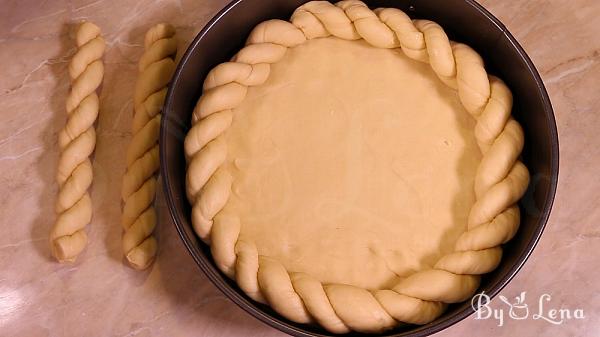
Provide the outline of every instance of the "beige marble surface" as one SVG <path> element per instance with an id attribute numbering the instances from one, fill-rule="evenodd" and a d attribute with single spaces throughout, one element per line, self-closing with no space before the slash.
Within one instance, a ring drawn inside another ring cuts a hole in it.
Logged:
<path id="1" fill-rule="evenodd" d="M 222 295 L 197 268 L 179 240 L 169 219 L 162 195 L 157 202 L 161 217 L 159 231 L 160 255 L 152 270 L 139 273 L 123 265 L 120 248 L 119 201 L 120 180 L 125 167 L 124 149 L 131 135 L 132 93 L 143 35 L 148 26 L 161 21 L 171 21 L 177 28 L 183 47 L 226 2 L 222 0 L 140 1 L 136 0 L 4 1 L 0 4 L 0 336 L 279 336 L 283 335 L 249 316 Z M 544 310 L 555 308 L 584 309 L 585 318 L 554 325 L 540 319 L 512 320 L 507 317 L 500 328 L 496 319 L 476 320 L 472 317 L 437 335 L 442 336 L 484 335 L 505 336 L 553 335 L 558 336 L 597 336 L 600 330 L 600 261 L 597 254 L 600 249 L 600 118 L 598 112 L 600 100 L 600 3 L 596 0 L 525 0 L 495 1 L 487 0 L 482 3 L 501 19 L 527 50 L 544 78 L 556 112 L 561 148 L 561 175 L 555 206 L 547 228 L 535 252 L 518 275 L 502 293 L 510 299 L 526 290 L 530 311 L 537 312 L 539 295 L 550 293 L 553 300 L 545 303 Z M 65 122 L 64 105 L 68 87 L 67 63 L 74 51 L 69 34 L 72 22 L 88 18 L 100 26 L 107 41 L 106 69 L 98 128 L 98 140 L 94 161 L 95 178 L 92 193 L 94 217 L 89 229 L 89 247 L 74 265 L 60 265 L 51 260 L 47 239 L 54 217 L 53 206 L 57 189 L 54 181 L 57 159 L 57 133 Z M 508 311 L 501 301 L 495 299 L 490 306 Z"/>

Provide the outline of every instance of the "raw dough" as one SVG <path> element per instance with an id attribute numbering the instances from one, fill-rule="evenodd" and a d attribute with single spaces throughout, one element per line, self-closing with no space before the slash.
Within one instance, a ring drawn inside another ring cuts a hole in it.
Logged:
<path id="1" fill-rule="evenodd" d="M 153 205 L 156 191 L 156 177 L 159 167 L 159 151 L 158 138 L 162 107 L 164 102 L 168 84 L 175 68 L 175 58 L 177 50 L 177 44 L 174 27 L 169 24 L 158 24 L 150 29 L 145 36 L 145 51 L 139 62 L 139 74 L 136 84 L 134 98 L 134 116 L 132 130 L 134 135 L 127 152 L 127 171 L 124 175 L 122 189 L 122 198 L 124 202 L 122 218 L 122 224 L 124 231 L 122 242 L 123 251 L 127 260 L 131 266 L 137 269 L 144 269 L 150 266 L 154 260 L 157 250 L 157 242 L 153 234 L 157 220 L 156 211 Z"/>
<path id="2" fill-rule="evenodd" d="M 437 318 L 448 304 L 469 300 L 479 285 L 480 275 L 494 270 L 502 258 L 501 244 L 513 238 L 519 223 L 519 208 L 515 205 L 526 190 L 529 180 L 528 170 L 518 159 L 524 142 L 521 127 L 511 116 L 512 96 L 502 81 L 486 73 L 481 57 L 468 46 L 449 41 L 442 28 L 430 20 L 412 20 L 400 10 L 390 8 L 373 11 L 358 0 L 336 2 L 312 1 L 297 8 L 290 21 L 272 20 L 261 23 L 251 32 L 246 45 L 230 61 L 217 66 L 207 76 L 184 143 L 187 162 L 186 191 L 192 207 L 191 220 L 196 232 L 210 247 L 216 265 L 255 301 L 266 302 L 284 317 L 299 323 L 317 322 L 331 332 L 344 333 L 352 330 L 369 333 L 390 329 L 400 322 L 424 324 Z"/>
<path id="3" fill-rule="evenodd" d="M 69 72 L 72 82 L 71 90 L 66 102 L 66 109 L 69 117 L 66 124 L 59 134 L 58 144 L 61 150 L 56 178 L 59 185 L 59 192 L 56 204 L 57 219 L 50 235 L 51 247 L 54 256 L 61 262 L 73 262 L 85 247 L 87 242 L 85 227 L 90 221 L 92 216 L 92 207 L 88 189 L 92 182 L 93 175 L 91 163 L 89 157 L 95 149 L 96 136 L 93 124 L 97 119 L 99 108 L 99 102 L 96 91 L 102 82 L 104 71 L 103 63 L 101 59 L 105 48 L 104 40 L 100 35 L 100 29 L 92 23 L 86 21 L 80 25 L 76 34 L 77 51 L 69 63 Z"/>
<path id="4" fill-rule="evenodd" d="M 410 59 L 397 50 L 374 48 L 363 41 L 349 41 L 330 37 L 312 40 L 288 50 L 284 58 L 272 66 L 269 78 L 264 84 L 249 88 L 245 100 L 233 110 L 233 122 L 226 134 L 227 158 L 224 168 L 233 176 L 233 191 L 222 213 L 235 215 L 242 219 L 240 239 L 255 242 L 260 254 L 278 259 L 288 271 L 308 273 L 324 283 L 343 283 L 370 289 L 388 289 L 404 277 L 424 268 L 431 268 L 440 257 L 453 251 L 455 241 L 466 228 L 468 213 L 475 200 L 473 188 L 474 178 L 481 156 L 473 132 L 475 121 L 463 108 L 456 92 L 439 81 L 431 68 L 426 64 Z"/>

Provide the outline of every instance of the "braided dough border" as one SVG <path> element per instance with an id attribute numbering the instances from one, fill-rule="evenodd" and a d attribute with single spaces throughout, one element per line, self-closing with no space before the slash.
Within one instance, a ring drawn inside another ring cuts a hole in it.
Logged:
<path id="1" fill-rule="evenodd" d="M 512 99 L 510 91 L 500 79 L 487 74 L 481 57 L 468 46 L 450 41 L 442 28 L 434 22 L 423 20 L 412 20 L 403 12 L 395 8 L 370 9 L 361 1 L 347 0 L 332 4 L 326 1 L 311 1 L 297 8 L 290 21 L 274 20 L 265 21 L 254 28 L 243 48 L 228 62 L 216 66 L 206 77 L 202 94 L 193 112 L 192 125 L 184 144 L 187 163 L 186 190 L 188 199 L 192 206 L 192 224 L 197 234 L 209 245 L 216 264 L 228 277 L 233 278 L 247 295 L 257 301 L 270 304 L 278 313 L 295 322 L 302 323 L 316 322 L 332 333 L 345 333 L 352 330 L 369 333 L 379 332 L 392 328 L 400 323 L 425 324 L 435 319 L 444 311 L 447 303 L 463 302 L 473 295 L 479 285 L 480 275 L 494 270 L 502 259 L 502 244 L 514 237 L 521 217 L 517 203 L 529 184 L 529 172 L 519 158 L 524 142 L 523 132 L 518 122 L 511 117 Z M 287 49 L 301 44 L 310 39 L 329 36 L 350 40 L 363 39 L 376 48 L 400 48 L 409 58 L 430 64 L 433 70 L 443 83 L 456 90 L 463 106 L 477 121 L 474 133 L 483 156 L 476 174 L 474 186 L 476 200 L 469 213 L 467 229 L 457 240 L 454 252 L 441 257 L 432 269 L 419 271 L 401 280 L 392 289 L 372 291 L 344 284 L 323 284 L 308 274 L 289 272 L 278 260 L 259 255 L 255 243 L 239 240 L 240 219 L 218 214 L 227 202 L 231 191 L 232 177 L 221 167 L 228 155 L 223 135 L 232 122 L 232 110 L 242 102 L 249 86 L 256 86 L 265 82 L 269 75 L 270 65 L 284 57 Z"/>

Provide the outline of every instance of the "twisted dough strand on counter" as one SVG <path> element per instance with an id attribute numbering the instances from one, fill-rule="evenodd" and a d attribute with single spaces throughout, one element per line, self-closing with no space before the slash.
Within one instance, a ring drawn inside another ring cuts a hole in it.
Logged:
<path id="1" fill-rule="evenodd" d="M 502 245 L 514 236 L 519 224 L 519 209 L 516 204 L 529 184 L 529 171 L 518 158 L 523 146 L 523 132 L 518 122 L 511 117 L 512 99 L 510 91 L 501 80 L 487 74 L 480 56 L 468 46 L 450 41 L 440 26 L 428 20 L 412 20 L 400 10 L 391 8 L 371 10 L 362 1 L 350 0 L 332 4 L 326 1 L 313 1 L 300 6 L 293 14 L 290 22 L 278 20 L 265 21 L 254 28 L 245 45 L 231 61 L 216 66 L 206 77 L 203 93 L 194 109 L 191 128 L 185 139 L 185 153 L 188 164 L 186 180 L 187 195 L 192 207 L 192 224 L 197 234 L 210 245 L 215 262 L 222 271 L 231 278 L 253 299 L 268 303 L 280 314 L 293 321 L 301 323 L 317 322 L 331 332 L 344 333 L 352 330 L 369 333 L 390 329 L 401 322 L 423 324 L 432 321 L 444 311 L 447 303 L 463 302 L 471 297 L 479 286 L 480 275 L 494 270 L 502 258 Z M 463 106 L 477 121 L 474 133 L 483 156 L 477 171 L 474 185 L 476 200 L 469 214 L 467 229 L 457 240 L 454 252 L 441 257 L 432 269 L 419 271 L 401 280 L 391 289 L 372 291 L 349 285 L 323 284 L 312 276 L 302 273 L 289 273 L 280 262 L 260 255 L 255 244 L 238 239 L 240 231 L 240 219 L 219 214 L 231 194 L 232 178 L 222 166 L 228 153 L 223 134 L 232 122 L 232 110 L 244 100 L 248 87 L 262 84 L 268 79 L 271 64 L 278 62 L 285 54 L 287 49 L 303 43 L 307 40 L 327 36 L 350 40 L 363 39 L 376 48 L 400 48 L 409 58 L 430 64 L 433 70 L 443 83 L 456 90 Z"/>
<path id="2" fill-rule="evenodd" d="M 123 178 L 122 197 L 124 204 L 122 219 L 122 224 L 124 231 L 122 242 L 123 251 L 127 260 L 131 266 L 137 269 L 144 269 L 151 265 L 155 257 L 157 249 L 157 242 L 153 234 L 157 220 L 156 211 L 153 205 L 156 189 L 156 177 L 159 167 L 159 159 L 158 140 L 162 106 L 164 102 L 168 83 L 172 76 L 175 66 L 174 60 L 177 50 L 177 42 L 175 38 L 175 30 L 170 24 L 158 24 L 150 29 L 145 36 L 145 50 L 139 62 L 139 75 L 135 86 L 134 103 L 134 116 L 132 130 L 134 135 L 127 152 L 127 170 Z"/>
<path id="3" fill-rule="evenodd" d="M 80 25 L 76 34 L 76 43 L 78 48 L 69 65 L 69 72 L 72 83 L 71 90 L 66 102 L 66 107 L 68 118 L 66 125 L 60 132 L 58 141 L 61 153 L 60 154 L 56 179 L 59 185 L 59 193 L 55 208 L 58 215 L 50 236 L 51 248 L 54 256 L 61 262 L 73 262 L 84 248 L 87 242 L 87 236 L 84 229 L 91 219 L 92 215 L 92 207 L 88 189 L 91 185 L 93 176 L 92 167 L 89 157 L 95 149 L 96 136 L 93 124 L 97 119 L 99 108 L 99 101 L 96 92 L 103 79 L 104 69 L 101 59 L 105 48 L 105 43 L 97 26 L 89 22 L 85 22 Z"/>

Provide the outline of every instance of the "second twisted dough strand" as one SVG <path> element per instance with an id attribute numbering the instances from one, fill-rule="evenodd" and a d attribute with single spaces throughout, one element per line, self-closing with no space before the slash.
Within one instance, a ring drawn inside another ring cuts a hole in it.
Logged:
<path id="1" fill-rule="evenodd" d="M 131 266 L 137 269 L 144 269 L 151 265 L 157 252 L 157 242 L 153 234 L 157 221 L 156 211 L 153 205 L 156 191 L 156 177 L 159 167 L 159 152 L 158 141 L 161 111 L 167 91 L 167 87 L 175 68 L 174 60 L 177 50 L 177 42 L 175 38 L 175 29 L 171 25 L 162 23 L 150 28 L 145 37 L 145 50 L 139 62 L 139 75 L 135 86 L 134 103 L 134 116 L 132 128 L 134 135 L 127 152 L 127 170 L 123 178 L 122 197 L 124 204 L 122 216 L 122 224 L 124 231 L 122 242 L 123 251 L 127 260 Z"/>

